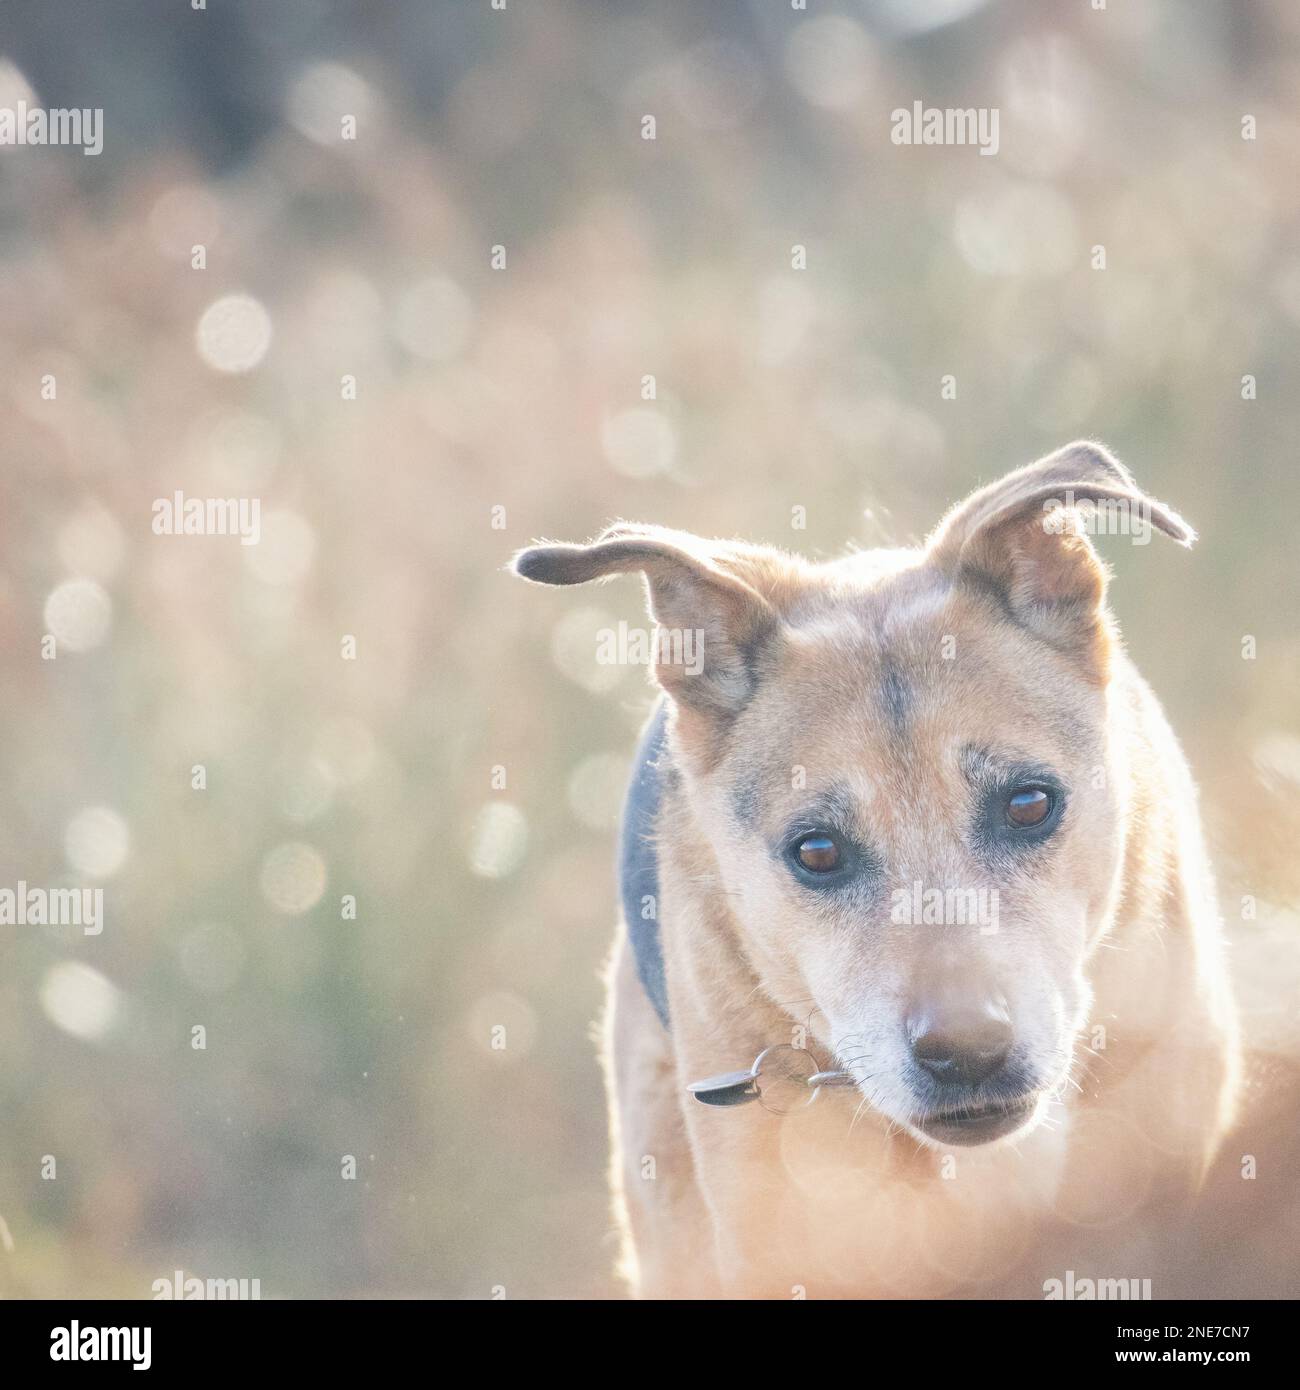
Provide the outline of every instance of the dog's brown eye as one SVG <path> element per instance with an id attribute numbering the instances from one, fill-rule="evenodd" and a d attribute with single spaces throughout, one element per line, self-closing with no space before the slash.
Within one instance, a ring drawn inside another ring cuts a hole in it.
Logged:
<path id="1" fill-rule="evenodd" d="M 830 836 L 823 834 L 813 834 L 804 837 L 797 846 L 796 855 L 802 867 L 812 873 L 829 873 L 840 867 L 840 848 Z"/>
<path id="2" fill-rule="evenodd" d="M 1028 788 L 1014 792 L 1010 797 L 1007 804 L 1007 818 L 1013 826 L 1030 827 L 1041 824 L 1051 812 L 1052 806 L 1051 794 L 1041 788 Z"/>

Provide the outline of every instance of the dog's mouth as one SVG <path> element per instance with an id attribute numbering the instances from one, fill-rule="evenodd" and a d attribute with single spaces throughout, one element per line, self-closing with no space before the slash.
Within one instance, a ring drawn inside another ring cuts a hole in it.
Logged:
<path id="1" fill-rule="evenodd" d="M 1023 1127 L 1035 1113 L 1039 1097 L 1035 1092 L 1017 1098 L 963 1106 L 915 1117 L 912 1122 L 914 1128 L 933 1141 L 947 1145 L 970 1146 L 985 1144 L 1004 1137 Z"/>

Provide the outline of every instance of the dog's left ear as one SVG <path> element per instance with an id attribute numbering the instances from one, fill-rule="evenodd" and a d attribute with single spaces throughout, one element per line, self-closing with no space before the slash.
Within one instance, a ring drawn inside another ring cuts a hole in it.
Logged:
<path id="1" fill-rule="evenodd" d="M 1078 441 L 975 492 L 949 512 L 927 543 L 931 559 L 958 583 L 990 593 L 1016 622 L 1063 650 L 1104 661 L 1106 571 L 1087 533 L 1117 531 L 1144 540 L 1155 527 L 1186 547 L 1196 539 L 1193 529 L 1172 509 L 1141 491 L 1126 468 L 1100 444 Z"/>

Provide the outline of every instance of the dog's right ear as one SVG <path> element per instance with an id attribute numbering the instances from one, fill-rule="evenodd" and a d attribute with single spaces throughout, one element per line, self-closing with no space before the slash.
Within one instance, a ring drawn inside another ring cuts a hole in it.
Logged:
<path id="1" fill-rule="evenodd" d="M 679 705 L 718 717 L 731 717 L 745 705 L 757 681 L 756 666 L 765 643 L 779 625 L 774 609 L 756 589 L 719 566 L 710 541 L 658 527 L 613 526 L 589 545 L 545 544 L 523 550 L 514 557 L 513 572 L 535 583 L 573 585 L 633 571 L 645 575 L 650 611 L 659 629 L 655 643 L 655 674 L 661 686 Z"/>

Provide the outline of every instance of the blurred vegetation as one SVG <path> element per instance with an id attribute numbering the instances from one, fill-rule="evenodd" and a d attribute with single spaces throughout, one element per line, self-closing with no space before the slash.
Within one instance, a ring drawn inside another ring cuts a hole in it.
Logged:
<path id="1" fill-rule="evenodd" d="M 0 982 L 0 1205 L 14 1248 L 0 1254 L 0 1294 L 141 1296 L 170 1272 L 261 1278 L 264 1295 L 604 1296 L 615 1292 L 606 1208 L 604 1102 L 589 1032 L 615 913 L 612 833 L 631 739 L 651 697 L 642 673 L 595 663 L 595 630 L 642 612 L 635 583 L 558 596 L 523 589 L 501 567 L 534 536 L 583 539 L 617 516 L 784 544 L 813 555 L 920 538 L 950 501 L 1003 470 L 1082 434 L 1101 438 L 1202 531 L 1196 552 L 1110 542 L 1116 611 L 1199 771 L 1252 1031 L 1269 1047 L 1294 1051 L 1297 917 L 1296 512 L 1300 309 L 1300 12 L 1283 0 L 1185 5 L 912 0 L 658 4 L 214 3 L 206 10 L 130 2 L 8 5 L 0 15 L 0 102 L 105 108 L 105 150 L 0 149 L 0 370 L 9 395 L 1 473 L 0 884 L 101 883 L 105 932 L 6 926 Z M 892 145 L 888 113 L 912 103 L 1000 108 L 1000 152 Z M 153 535 L 151 505 L 176 492 L 261 499 L 262 541 Z M 1239 921 L 1242 893 L 1259 899 L 1259 920 Z"/>

